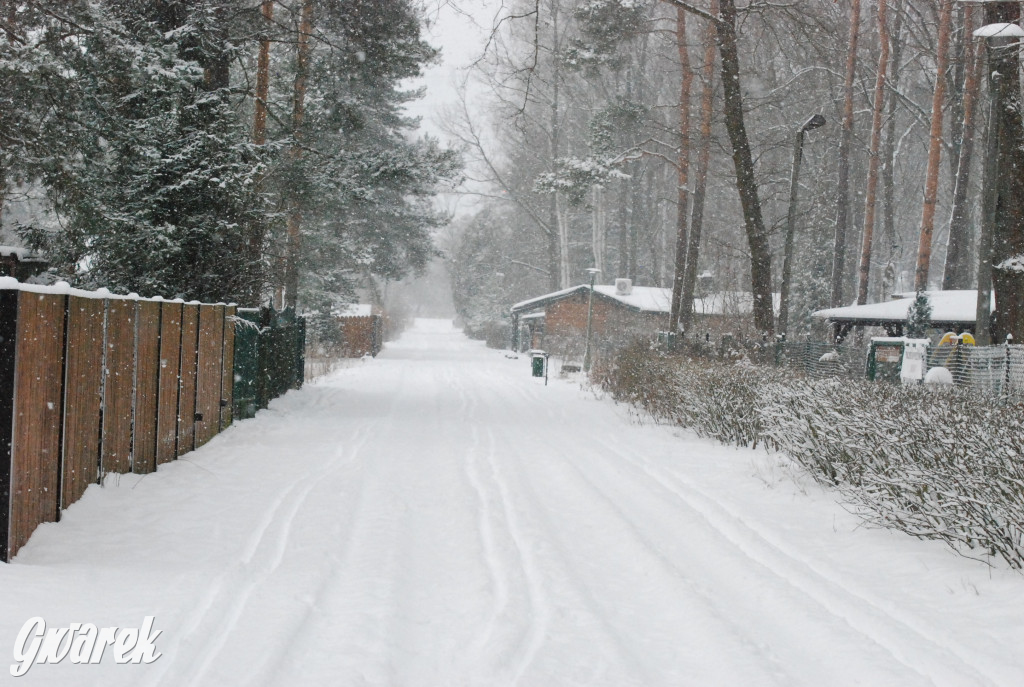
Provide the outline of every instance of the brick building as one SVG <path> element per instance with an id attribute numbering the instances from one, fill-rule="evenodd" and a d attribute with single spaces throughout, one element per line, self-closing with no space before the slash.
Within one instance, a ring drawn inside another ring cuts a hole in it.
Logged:
<path id="1" fill-rule="evenodd" d="M 616 285 L 595 285 L 593 294 L 592 345 L 605 350 L 621 347 L 638 338 L 653 338 L 656 332 L 668 330 L 672 290 L 665 288 L 632 286 L 629 279 L 616 279 Z M 589 285 L 581 285 L 521 302 L 512 306 L 513 349 L 541 348 L 566 358 L 582 357 L 585 343 L 589 294 Z M 752 296 L 749 292 L 731 291 L 716 291 L 694 297 L 692 335 L 717 338 L 724 333 L 743 334 L 752 327 Z M 773 294 L 774 310 L 778 311 L 778 294 Z"/>
<path id="2" fill-rule="evenodd" d="M 513 348 L 520 350 L 528 348 L 542 348 L 564 357 L 582 357 L 585 341 L 590 293 L 589 285 L 581 285 L 514 304 L 511 310 L 513 325 Z M 592 343 L 601 348 L 615 347 L 626 344 L 636 337 L 651 337 L 655 332 L 667 329 L 672 290 L 653 287 L 633 287 L 629 279 L 618 279 L 615 286 L 595 285 L 593 294 Z"/>

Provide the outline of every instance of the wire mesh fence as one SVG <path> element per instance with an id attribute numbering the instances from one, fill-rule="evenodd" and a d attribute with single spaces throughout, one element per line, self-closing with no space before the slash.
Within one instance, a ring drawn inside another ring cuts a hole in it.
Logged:
<path id="1" fill-rule="evenodd" d="M 1024 345 L 999 345 L 983 347 L 959 345 L 934 347 L 930 349 L 928 357 L 928 368 L 944 367 L 950 371 L 954 384 L 980 392 L 1003 396 L 1024 397 Z"/>
<path id="2" fill-rule="evenodd" d="M 780 342 L 771 346 L 775 364 L 795 369 L 810 377 L 859 377 L 864 375 L 865 355 L 860 346 L 838 346 L 825 343 L 809 342 Z"/>

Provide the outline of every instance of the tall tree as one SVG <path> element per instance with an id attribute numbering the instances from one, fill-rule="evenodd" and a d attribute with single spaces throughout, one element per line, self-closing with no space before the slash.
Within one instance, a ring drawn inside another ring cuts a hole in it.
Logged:
<path id="1" fill-rule="evenodd" d="M 921 292 L 927 289 L 931 257 L 938 184 L 938 178 L 942 146 L 943 114 L 951 28 L 952 0 L 940 0 L 935 84 L 932 105 L 928 161 L 915 278 L 915 290 Z"/>
<path id="2" fill-rule="evenodd" d="M 890 52 L 887 16 L 887 0 L 878 0 L 878 8 L 877 19 L 880 49 L 876 75 L 873 104 L 873 109 L 865 205 L 862 248 L 860 261 L 857 303 L 862 305 L 867 302 L 874 233 L 877 195 L 879 159 L 883 121 L 886 77 Z"/>
<path id="3" fill-rule="evenodd" d="M 1017 143 L 1024 140 L 1024 126 L 1020 114 L 1022 105 L 1019 75 L 1020 61 L 1016 41 L 997 38 L 989 41 L 989 70 L 993 81 L 999 83 L 994 90 L 998 108 L 996 113 L 997 123 L 998 156 L 993 186 L 996 194 L 991 240 L 991 253 L 978 258 L 990 260 L 992 289 L 995 293 L 995 309 L 991 326 L 992 342 L 1001 343 L 1008 334 L 1018 341 L 1024 341 L 1024 149 Z M 1021 17 L 1020 5 L 1015 2 L 998 2 L 986 4 L 985 24 L 1004 23 L 1018 24 Z"/>
<path id="4" fill-rule="evenodd" d="M 974 27 L 973 14 L 974 8 L 968 5 L 964 15 L 964 76 L 961 137 L 949 227 L 942 285 L 942 289 L 966 289 L 970 287 L 970 268 L 968 258 L 970 252 L 969 193 L 974 146 L 976 110 L 984 60 L 984 56 L 971 35 Z"/>
<path id="5" fill-rule="evenodd" d="M 684 289 L 688 240 L 689 182 L 690 150 L 690 95 L 692 87 L 693 75 L 690 66 L 689 51 L 686 33 L 686 22 L 687 12 L 681 7 L 676 8 L 676 38 L 681 74 L 679 115 L 680 127 L 680 144 L 678 156 L 677 227 L 669 331 L 677 333 L 683 308 L 692 308 L 692 303 L 684 305 L 682 299 Z"/>
<path id="6" fill-rule="evenodd" d="M 881 239 L 884 262 L 881 279 L 879 281 L 879 299 L 885 299 L 890 296 L 896 279 L 898 243 L 896 228 L 896 193 L 895 172 L 897 140 L 897 117 L 901 94 L 903 33 L 905 9 L 903 0 L 894 0 L 892 7 L 895 16 L 892 29 L 889 33 L 891 48 L 891 76 L 889 80 L 890 86 L 886 111 L 886 133 L 882 148 L 881 171 L 881 179 L 883 199 L 882 234 Z"/>
<path id="7" fill-rule="evenodd" d="M 843 92 L 843 112 L 840 147 L 838 157 L 838 185 L 836 191 L 836 214 L 834 240 L 831 294 L 831 307 L 839 307 L 844 302 L 845 258 L 849 217 L 849 186 L 850 160 L 853 137 L 854 111 L 854 82 L 856 74 L 857 53 L 860 30 L 860 0 L 852 0 L 850 7 L 847 55 Z"/>
<path id="8" fill-rule="evenodd" d="M 759 332 L 770 337 L 774 331 L 774 318 L 771 291 L 771 256 L 767 232 L 764 222 L 753 160 L 744 119 L 737 32 L 737 14 L 734 0 L 720 0 L 720 19 L 718 24 L 717 39 L 722 65 L 722 79 L 724 95 L 725 125 L 730 139 L 738 189 L 743 212 L 750 257 L 754 323 Z"/>
<path id="9" fill-rule="evenodd" d="M 714 70 L 716 38 L 717 31 L 716 23 L 708 21 L 704 32 L 700 121 L 699 128 L 696 176 L 689 236 L 685 265 L 685 272 L 681 304 L 680 320 L 684 331 L 688 330 L 692 321 L 693 311 L 693 302 L 697 277 L 697 267 L 704 220 L 704 214 L 709 172 L 712 135 L 714 90 Z M 710 10 L 712 14 L 718 14 L 718 0 L 711 0 Z"/>
<path id="10" fill-rule="evenodd" d="M 292 165 L 297 168 L 302 162 L 305 118 L 305 105 L 310 56 L 310 38 L 313 31 L 313 17 L 314 5 L 313 0 L 302 0 L 297 36 L 295 71 L 293 86 L 292 123 L 292 134 L 293 142 L 289 153 Z M 296 308 L 298 300 L 299 268 L 302 245 L 302 204 L 294 190 L 287 200 L 289 204 L 285 261 L 284 286 L 286 307 Z"/>

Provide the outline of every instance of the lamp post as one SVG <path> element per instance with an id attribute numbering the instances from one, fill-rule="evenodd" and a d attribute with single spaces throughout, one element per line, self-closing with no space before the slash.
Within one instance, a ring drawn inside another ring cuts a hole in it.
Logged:
<path id="1" fill-rule="evenodd" d="M 584 371 L 589 373 L 591 362 L 591 353 L 590 348 L 592 329 L 593 297 L 596 276 L 602 271 L 595 267 L 584 270 L 590 275 L 590 280 L 588 300 L 587 330 L 586 335 L 584 361 L 583 360 Z"/>
<path id="2" fill-rule="evenodd" d="M 798 192 L 798 182 L 802 158 L 802 150 L 805 132 L 821 127 L 827 122 L 822 114 L 814 114 L 798 129 L 795 135 L 789 206 L 788 210 L 780 300 L 778 327 L 780 337 L 785 339 L 788 326 L 789 302 L 789 296 L 792 272 L 792 262 Z"/>

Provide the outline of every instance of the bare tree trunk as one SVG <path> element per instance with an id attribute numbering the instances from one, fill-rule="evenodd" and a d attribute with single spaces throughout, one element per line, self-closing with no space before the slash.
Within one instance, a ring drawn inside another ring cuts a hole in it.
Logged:
<path id="1" fill-rule="evenodd" d="M 274 0 L 262 0 L 261 11 L 264 21 L 264 32 L 261 36 L 257 65 L 255 96 L 255 107 L 253 127 L 253 142 L 260 147 L 266 144 L 267 116 L 267 102 L 269 90 L 270 39 L 269 32 L 273 16 Z M 247 296 L 247 305 L 256 306 L 260 304 L 264 277 L 262 267 L 264 244 L 264 223 L 256 222 L 249 227 L 247 240 L 248 260 L 257 277 L 250 280 Z"/>
<path id="2" fill-rule="evenodd" d="M 1008 334 L 1019 342 L 1024 341 L 1024 270 L 1021 265 L 1024 260 L 1024 150 L 1019 143 L 1024 140 L 1024 123 L 1021 118 L 1020 59 L 1016 42 L 1010 40 L 1008 45 L 998 48 L 990 63 L 990 71 L 999 79 L 998 94 L 998 161 L 995 188 L 997 194 L 990 255 L 992 276 L 991 280 L 996 300 L 991 327 L 993 343 L 1001 343 Z M 1020 4 L 1015 1 L 986 4 L 986 24 L 1005 22 L 1018 24 L 1021 14 Z"/>
<path id="3" fill-rule="evenodd" d="M 882 148 L 881 179 L 883 194 L 883 201 L 882 249 L 886 258 L 882 276 L 879 282 L 879 300 L 885 300 L 890 296 L 895 283 L 896 271 L 895 259 L 897 249 L 895 227 L 895 156 L 898 98 L 901 76 L 900 63 L 902 52 L 903 6 L 902 0 L 895 0 L 892 6 L 894 14 L 894 25 L 889 33 L 891 40 L 891 75 L 889 79 L 890 88 L 886 117 L 887 124 L 885 140 Z"/>
<path id="4" fill-rule="evenodd" d="M 915 291 L 927 290 L 930 265 L 939 169 L 941 158 L 943 123 L 943 109 L 946 82 L 945 73 L 948 66 L 949 48 L 951 26 L 952 0 L 941 0 L 939 18 L 937 54 L 937 69 L 933 97 L 928 161 L 915 278 Z"/>
<path id="5" fill-rule="evenodd" d="M 838 165 L 837 211 L 835 229 L 831 292 L 831 307 L 840 307 L 844 300 L 844 284 L 846 241 L 849 219 L 849 173 L 853 131 L 853 90 L 856 68 L 856 56 L 859 37 L 860 11 L 860 0 L 852 0 L 851 5 L 849 38 L 844 86 L 844 105 Z"/>
<path id="6" fill-rule="evenodd" d="M 634 164 L 636 171 L 630 179 L 630 207 L 631 207 L 628 238 L 628 249 L 627 272 L 625 276 L 636 283 L 637 279 L 637 262 L 640 226 L 642 221 L 642 205 L 640 187 L 640 177 L 642 173 L 642 163 L 638 161 Z"/>
<path id="7" fill-rule="evenodd" d="M 680 319 L 683 331 L 687 331 L 692 321 L 695 288 L 710 161 L 711 138 L 713 117 L 714 75 L 715 51 L 717 32 L 716 25 L 712 22 L 708 22 L 705 29 L 702 74 L 701 109 L 696 174 L 688 245 L 685 263 L 686 268 L 681 298 Z M 718 0 L 711 0 L 711 14 L 718 14 Z"/>
<path id="8" fill-rule="evenodd" d="M 689 182 L 690 134 L 690 97 L 693 79 L 686 37 L 686 10 L 677 7 L 676 42 L 680 65 L 682 72 L 679 112 L 680 120 L 680 145 L 678 157 L 677 206 L 677 229 L 669 331 L 677 333 L 679 325 L 682 296 L 685 274 L 688 239 Z"/>
<path id="9" fill-rule="evenodd" d="M 604 197 L 604 188 L 599 185 L 595 185 L 592 190 L 592 250 L 594 262 L 593 266 L 603 273 L 604 269 L 605 253 L 606 211 Z"/>
<path id="10" fill-rule="evenodd" d="M 630 192 L 628 182 L 624 180 L 621 184 L 620 190 L 618 220 L 619 227 L 618 236 L 618 256 L 616 277 L 624 277 L 628 276 L 628 259 L 629 247 L 628 243 L 629 229 L 629 205 Z M 631 172 L 636 171 L 631 169 Z"/>
<path id="11" fill-rule="evenodd" d="M 982 51 L 978 50 L 974 41 L 968 38 L 973 30 L 973 7 L 967 6 L 965 14 L 965 31 L 963 106 L 963 117 L 957 169 L 956 173 L 942 286 L 944 290 L 970 288 L 968 259 L 971 234 L 969 223 L 968 189 L 973 158 L 976 108 L 983 65 Z"/>
<path id="12" fill-rule="evenodd" d="M 725 123 L 732 148 L 738 190 L 742 206 L 748 243 L 751 255 L 751 275 L 754 323 L 759 332 L 770 337 L 774 332 L 774 319 L 771 290 L 771 256 L 767 233 L 763 220 L 753 160 L 745 126 L 739 77 L 740 73 L 736 21 L 737 16 L 735 0 L 720 0 L 720 19 L 717 35 L 717 39 L 722 62 L 722 76 L 724 96 Z"/>
<path id="13" fill-rule="evenodd" d="M 273 17 L 274 0 L 263 0 L 261 7 L 261 12 L 265 22 L 263 27 L 264 31 L 260 38 L 260 45 L 257 65 L 253 135 L 255 145 L 264 145 L 266 141 L 267 109 L 267 101 L 269 90 L 270 37 L 268 33 Z"/>
<path id="14" fill-rule="evenodd" d="M 565 269 L 565 258 L 562 254 L 565 243 L 562 236 L 562 226 L 558 195 L 554 193 L 550 201 L 549 212 L 549 224 L 552 233 L 549 242 L 549 247 L 552 251 L 549 262 L 551 272 L 550 279 L 554 291 L 567 288 L 568 275 Z M 553 63 L 551 112 L 550 117 L 550 158 L 552 172 L 557 172 L 557 162 L 561 153 L 561 132 L 559 116 L 560 100 L 560 77 L 559 62 L 556 58 Z M 552 43 L 557 54 L 558 30 L 559 22 L 558 3 L 554 1 L 551 5 L 552 21 Z"/>
<path id="15" fill-rule="evenodd" d="M 309 39 L 312 32 L 313 8 L 313 0 L 303 0 L 297 44 L 296 75 L 294 83 L 292 123 L 295 143 L 290 151 L 296 167 L 302 156 L 302 142 L 309 60 Z M 301 234 L 302 214 L 301 205 L 293 195 L 291 199 L 287 224 L 287 241 L 285 275 L 285 284 L 286 306 L 293 308 L 297 307 L 299 275 L 299 264 L 301 249 Z"/>
<path id="16" fill-rule="evenodd" d="M 570 285 L 570 261 L 569 238 L 570 223 L 569 218 L 569 210 L 560 193 L 555 192 L 557 226 L 559 247 L 559 289 L 567 289 Z"/>
<path id="17" fill-rule="evenodd" d="M 857 304 L 867 303 L 876 209 L 879 160 L 885 98 L 885 87 L 890 51 L 887 20 L 887 0 L 878 0 L 878 12 L 877 16 L 880 50 L 874 92 L 873 110 L 864 216 L 863 238 L 860 263 Z"/>

